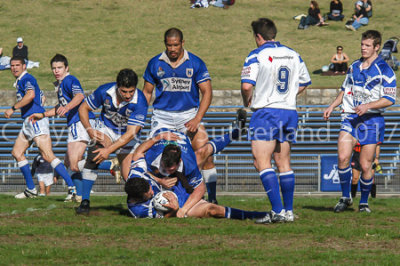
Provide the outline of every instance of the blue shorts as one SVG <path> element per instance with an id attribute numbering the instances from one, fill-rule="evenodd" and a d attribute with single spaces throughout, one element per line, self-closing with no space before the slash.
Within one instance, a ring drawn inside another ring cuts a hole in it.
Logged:
<path id="1" fill-rule="evenodd" d="M 263 108 L 255 111 L 252 116 L 250 121 L 249 128 L 249 139 L 254 140 L 261 140 L 266 141 L 277 140 L 282 143 L 286 141 L 295 143 L 298 120 L 297 110 L 291 110 L 271 108 Z"/>
<path id="2" fill-rule="evenodd" d="M 372 144 L 383 143 L 385 126 L 384 117 L 380 114 L 365 114 L 360 117 L 356 114 L 342 114 L 342 122 L 340 131 L 344 131 L 349 133 L 362 145 Z"/>

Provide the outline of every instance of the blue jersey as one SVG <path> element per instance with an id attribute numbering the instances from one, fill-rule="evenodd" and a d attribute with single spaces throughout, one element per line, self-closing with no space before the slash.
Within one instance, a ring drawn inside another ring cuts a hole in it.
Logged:
<path id="1" fill-rule="evenodd" d="M 156 90 L 155 95 L 155 99 L 153 105 L 154 109 L 158 109 L 168 111 L 183 111 L 198 107 L 200 102 L 199 99 L 199 84 L 211 79 L 205 63 L 200 58 L 185 50 L 182 62 L 178 67 L 174 68 L 169 64 L 169 59 L 165 52 L 162 53 L 154 57 L 149 61 L 143 77 L 148 82 L 154 85 Z"/>
<path id="2" fill-rule="evenodd" d="M 80 94 L 85 94 L 78 79 L 74 76 L 68 74 L 61 82 L 55 82 L 55 86 L 56 86 L 59 103 L 62 106 L 66 106 L 70 102 L 71 102 L 75 95 Z M 68 126 L 79 121 L 80 121 L 79 115 L 78 111 L 80 104 L 75 107 L 66 113 L 67 122 Z M 95 119 L 95 115 L 91 112 L 89 112 L 89 119 Z"/>
<path id="3" fill-rule="evenodd" d="M 201 173 L 197 165 L 196 156 L 191 144 L 190 139 L 185 135 L 177 131 L 169 130 L 180 137 L 180 139 L 176 141 L 161 140 L 156 143 L 146 152 L 145 159 L 146 163 L 147 171 L 152 172 L 155 170 L 159 170 L 159 177 L 165 177 L 169 175 L 160 167 L 162 153 L 165 147 L 169 144 L 174 144 L 179 146 L 181 150 L 181 162 L 179 166 L 177 171 L 183 173 L 188 180 L 189 184 L 195 189 L 203 180 Z M 165 131 L 165 129 L 161 129 L 158 133 Z M 157 132 L 153 135 L 156 136 Z"/>
<path id="4" fill-rule="evenodd" d="M 21 108 L 21 117 L 24 119 L 32 114 L 37 113 L 44 113 L 45 111 L 42 105 L 42 98 L 43 94 L 39 87 L 35 78 L 31 74 L 24 72 L 18 78 L 15 83 L 17 99 L 18 102 L 22 100 L 22 99 L 26 94 L 29 90 L 33 90 L 35 94 L 34 99 L 28 104 Z"/>
<path id="5" fill-rule="evenodd" d="M 118 134 L 125 134 L 127 125 L 144 127 L 148 106 L 147 101 L 142 91 L 136 88 L 133 98 L 130 102 L 122 102 L 117 106 L 117 87 L 115 82 L 112 83 L 104 84 L 94 91 L 86 100 L 87 103 L 92 110 L 94 110 L 102 106 L 102 110 L 100 116 L 100 120 L 109 128 Z"/>
<path id="6" fill-rule="evenodd" d="M 353 62 L 348 71 L 342 86 L 342 91 L 344 91 L 343 102 L 343 112 L 348 113 L 355 113 L 354 108 L 360 105 L 379 100 L 380 98 L 384 98 L 394 103 L 396 98 L 396 76 L 391 67 L 380 57 L 377 57 L 368 68 L 362 68 L 363 59 Z M 384 108 L 380 109 L 374 109 L 370 108 L 367 113 L 380 113 L 384 111 Z"/>

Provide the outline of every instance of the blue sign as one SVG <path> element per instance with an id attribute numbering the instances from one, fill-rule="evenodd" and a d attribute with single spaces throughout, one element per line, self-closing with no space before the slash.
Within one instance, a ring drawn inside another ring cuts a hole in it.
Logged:
<path id="1" fill-rule="evenodd" d="M 322 155 L 321 158 L 321 186 L 320 190 L 322 191 L 341 192 L 340 181 L 338 172 L 338 168 L 337 155 Z"/>

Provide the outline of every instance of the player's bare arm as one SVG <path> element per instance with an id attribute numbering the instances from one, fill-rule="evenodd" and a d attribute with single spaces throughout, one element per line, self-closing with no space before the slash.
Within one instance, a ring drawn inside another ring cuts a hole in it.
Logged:
<path id="1" fill-rule="evenodd" d="M 171 209 L 170 211 L 164 214 L 164 218 L 176 217 L 176 214 L 179 209 L 179 204 L 177 198 L 172 193 L 168 192 L 163 195 L 168 201 L 168 203 L 163 205 L 163 206 L 168 208 Z"/>
<path id="2" fill-rule="evenodd" d="M 177 135 L 171 132 L 163 132 L 147 140 L 138 146 L 135 151 L 132 159 L 135 161 L 145 156 L 145 154 L 154 144 L 163 139 L 166 140 L 171 141 L 175 141 L 179 139 L 180 139 Z"/>
<path id="3" fill-rule="evenodd" d="M 201 121 L 208 109 L 211 103 L 212 99 L 212 89 L 211 82 L 212 81 L 208 80 L 199 84 L 199 88 L 202 95 L 202 99 L 201 99 L 198 111 L 195 117 L 191 120 L 185 124 L 186 127 L 189 132 L 196 132 L 198 129 L 200 125 Z"/>
<path id="4" fill-rule="evenodd" d="M 85 102 L 83 102 L 79 108 L 79 114 L 80 120 L 82 124 L 86 130 L 91 139 L 100 143 L 104 142 L 104 134 L 99 131 L 92 128 L 90 123 L 89 120 L 89 111 L 93 111 L 91 107 Z"/>
<path id="5" fill-rule="evenodd" d="M 251 103 L 251 100 L 253 92 L 253 85 L 249 83 L 245 83 L 244 81 L 241 86 L 241 93 L 243 101 L 243 105 L 246 107 L 249 107 Z"/>
<path id="6" fill-rule="evenodd" d="M 334 101 L 324 112 L 323 117 L 325 121 L 329 120 L 329 118 L 334 108 L 336 108 L 342 102 L 344 94 L 344 91 L 340 91 L 340 92 Z"/>
<path id="7" fill-rule="evenodd" d="M 100 148 L 95 150 L 94 153 L 97 153 L 97 155 L 94 159 L 94 161 L 98 164 L 107 159 L 111 153 L 115 151 L 129 143 L 130 141 L 134 139 L 138 132 L 140 131 L 141 127 L 139 126 L 128 125 L 125 133 L 116 141 L 112 144 L 104 148 Z"/>
<path id="8" fill-rule="evenodd" d="M 358 106 L 354 109 L 357 115 L 358 114 L 360 116 L 364 115 L 369 109 L 378 109 L 385 108 L 389 106 L 393 105 L 393 102 L 385 98 L 380 98 L 379 100 L 364 104 L 362 104 Z"/>
<path id="9" fill-rule="evenodd" d="M 298 91 L 297 95 L 301 94 L 307 87 L 308 86 L 300 86 Z"/>
<path id="10" fill-rule="evenodd" d="M 56 112 L 59 116 L 63 116 L 69 111 L 77 106 L 82 102 L 85 97 L 82 93 L 77 93 L 73 98 L 68 104 L 64 106 L 60 106 L 57 110 Z"/>
<path id="11" fill-rule="evenodd" d="M 153 92 L 155 86 L 154 85 L 154 84 L 149 83 L 151 82 L 144 81 L 144 83 L 143 92 L 149 106 L 150 104 L 151 99 Z"/>
<path id="12" fill-rule="evenodd" d="M 27 105 L 33 101 L 35 97 L 35 93 L 34 90 L 28 90 L 27 92 L 21 100 L 16 103 L 13 107 L 6 110 L 5 114 L 5 118 L 10 118 L 12 114 L 13 114 L 15 109 L 19 109 Z"/>
<path id="13" fill-rule="evenodd" d="M 185 217 L 187 212 L 197 203 L 202 199 L 205 193 L 205 189 L 206 190 L 204 181 L 197 186 L 189 197 L 183 207 L 179 209 L 176 216 L 179 218 L 183 218 Z"/>
<path id="14" fill-rule="evenodd" d="M 56 108 L 51 108 L 53 109 L 48 110 L 43 113 L 36 113 L 32 114 L 29 118 L 30 121 L 35 122 L 39 120 L 44 118 L 45 117 L 52 117 L 56 115 Z"/>

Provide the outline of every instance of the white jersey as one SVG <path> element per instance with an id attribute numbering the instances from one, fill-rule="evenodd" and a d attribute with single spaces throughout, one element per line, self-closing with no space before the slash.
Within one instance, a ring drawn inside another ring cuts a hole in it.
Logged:
<path id="1" fill-rule="evenodd" d="M 296 110 L 296 98 L 300 86 L 306 86 L 311 84 L 310 76 L 304 62 L 298 53 L 291 49 L 277 42 L 268 41 L 250 53 L 246 59 L 241 74 L 241 83 L 249 83 L 255 86 L 250 106 L 252 109 L 269 108 L 274 108 Z"/>

